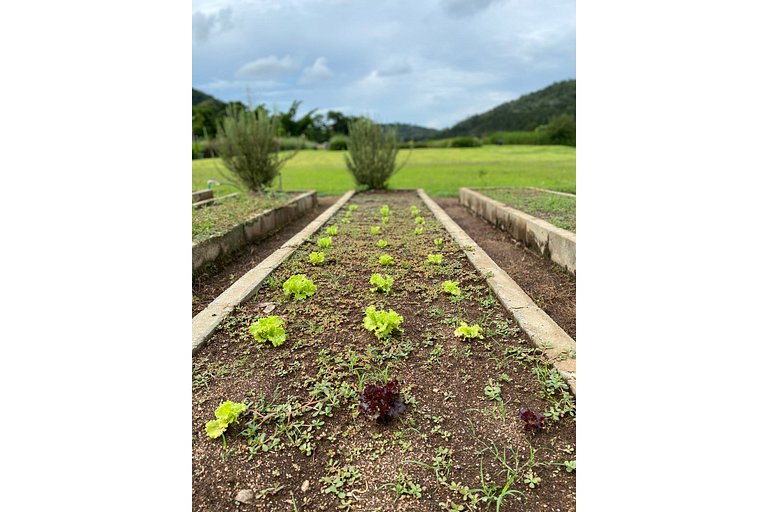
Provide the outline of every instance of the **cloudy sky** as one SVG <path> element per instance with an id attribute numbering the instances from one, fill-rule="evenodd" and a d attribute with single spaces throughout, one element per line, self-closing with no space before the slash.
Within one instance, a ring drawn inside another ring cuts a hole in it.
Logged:
<path id="1" fill-rule="evenodd" d="M 463 119 L 561 80 L 575 78 L 576 0 L 192 0 L 193 87 L 226 101 L 262 103 L 285 110 L 295 99 L 303 101 L 300 113 L 316 107 L 319 111 L 338 110 L 351 115 L 365 114 L 380 122 L 403 122 L 438 128 L 448 127 Z"/>

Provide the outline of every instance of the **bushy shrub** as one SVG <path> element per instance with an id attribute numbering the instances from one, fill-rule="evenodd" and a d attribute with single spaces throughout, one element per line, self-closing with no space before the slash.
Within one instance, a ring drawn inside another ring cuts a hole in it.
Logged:
<path id="1" fill-rule="evenodd" d="M 309 149 L 314 149 L 315 144 L 303 137 L 281 137 L 279 140 L 279 146 L 281 151 L 287 151 Z"/>
<path id="2" fill-rule="evenodd" d="M 365 189 L 386 189 L 389 179 L 406 163 L 404 162 L 397 166 L 396 161 L 398 150 L 396 130 L 392 129 L 387 129 L 366 118 L 358 118 L 349 124 L 349 152 L 345 157 L 346 166 L 355 179 L 357 185 Z"/>
<path id="3" fill-rule="evenodd" d="M 217 149 L 224 165 L 229 171 L 230 177 L 241 183 L 250 190 L 256 192 L 261 191 L 271 184 L 286 161 L 295 155 L 297 151 L 284 155 L 280 155 L 278 142 L 276 136 L 279 122 L 278 118 L 271 118 L 264 109 L 248 110 L 229 109 L 227 114 L 219 124 Z"/>
<path id="4" fill-rule="evenodd" d="M 480 147 L 482 146 L 482 141 L 474 137 L 458 137 L 453 139 L 450 143 L 450 147 L 455 148 Z"/>
<path id="5" fill-rule="evenodd" d="M 565 114 L 550 119 L 549 123 L 543 127 L 542 131 L 546 134 L 551 144 L 561 145 L 576 146 L 576 121 L 572 116 Z"/>
<path id="6" fill-rule="evenodd" d="M 490 145 L 494 144 L 509 145 L 537 145 L 550 143 L 547 134 L 541 131 L 500 131 L 486 135 L 483 139 L 484 143 Z"/>
<path id="7" fill-rule="evenodd" d="M 328 146 L 328 150 L 340 151 L 347 150 L 348 146 L 349 138 L 343 135 L 336 135 L 330 139 Z"/>

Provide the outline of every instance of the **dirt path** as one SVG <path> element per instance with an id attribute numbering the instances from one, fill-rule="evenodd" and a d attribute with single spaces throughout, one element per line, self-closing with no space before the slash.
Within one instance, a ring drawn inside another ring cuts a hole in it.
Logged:
<path id="1" fill-rule="evenodd" d="M 195 278 L 192 283 L 192 316 L 196 315 L 234 282 L 287 241 L 338 200 L 339 196 L 318 197 L 318 206 L 261 241 L 243 248 L 222 264 L 216 264 Z"/>
<path id="2" fill-rule="evenodd" d="M 575 340 L 576 336 L 576 278 L 572 276 L 550 261 L 530 251 L 505 232 L 495 228 L 489 223 L 473 214 L 459 203 L 458 198 L 435 198 L 436 202 L 443 208 L 450 217 L 476 241 L 501 268 L 505 270 L 534 301 L 542 309 Z"/>

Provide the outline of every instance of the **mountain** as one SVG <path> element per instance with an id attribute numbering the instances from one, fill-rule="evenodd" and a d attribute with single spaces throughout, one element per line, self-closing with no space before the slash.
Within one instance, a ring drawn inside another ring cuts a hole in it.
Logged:
<path id="1" fill-rule="evenodd" d="M 564 114 L 575 116 L 576 112 L 576 79 L 558 82 L 538 91 L 524 95 L 515 100 L 504 103 L 486 112 L 472 116 L 439 133 L 440 138 L 463 136 L 480 136 L 497 131 L 510 131 L 531 130 L 537 126 L 546 124 L 551 117 Z"/>
<path id="2" fill-rule="evenodd" d="M 203 102 L 209 100 L 216 104 L 224 105 L 224 103 L 210 95 L 198 90 L 192 88 L 192 106 L 194 107 Z"/>
<path id="3" fill-rule="evenodd" d="M 412 140 L 417 141 L 431 139 L 436 137 L 440 133 L 439 130 L 424 127 L 416 125 L 399 123 L 383 124 L 387 128 L 394 128 L 398 134 L 398 138 L 403 141 L 408 141 Z"/>

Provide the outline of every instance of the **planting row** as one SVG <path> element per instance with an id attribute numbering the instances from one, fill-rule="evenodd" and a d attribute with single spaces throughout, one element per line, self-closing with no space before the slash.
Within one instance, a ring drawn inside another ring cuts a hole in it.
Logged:
<path id="1" fill-rule="evenodd" d="M 230 510 L 236 500 L 263 510 L 294 509 L 393 510 L 401 500 L 409 510 L 513 510 L 525 503 L 526 508 L 575 510 L 575 402 L 562 378 L 526 338 L 439 223 L 431 215 L 415 193 L 360 194 L 268 277 L 261 289 L 223 321 L 211 339 L 193 358 L 193 500 L 195 510 Z"/>

